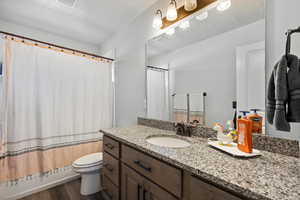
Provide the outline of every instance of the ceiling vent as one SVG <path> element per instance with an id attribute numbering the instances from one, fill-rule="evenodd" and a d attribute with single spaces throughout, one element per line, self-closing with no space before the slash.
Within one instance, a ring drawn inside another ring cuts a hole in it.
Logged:
<path id="1" fill-rule="evenodd" d="M 74 6 L 76 2 L 76 0 L 57 0 L 57 2 L 61 3 L 69 7 L 74 7 Z"/>

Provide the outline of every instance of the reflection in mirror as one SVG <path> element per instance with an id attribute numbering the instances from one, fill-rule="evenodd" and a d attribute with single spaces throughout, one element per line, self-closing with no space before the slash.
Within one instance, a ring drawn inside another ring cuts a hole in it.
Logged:
<path id="1" fill-rule="evenodd" d="M 161 32 L 147 42 L 147 66 L 153 66 L 147 68 L 147 118 L 166 119 L 174 121 L 195 122 L 211 127 L 216 123 L 226 125 L 227 120 L 233 120 L 234 116 L 233 101 L 237 101 L 237 111 L 244 110 L 259 109 L 259 115 L 264 116 L 265 106 L 264 102 L 265 94 L 265 49 L 264 45 L 265 37 L 264 0 L 232 0 L 231 8 L 222 12 L 216 9 L 210 9 L 206 18 L 202 17 L 204 10 L 198 11 L 194 17 L 188 19 L 190 27 L 183 29 L 179 21 L 173 26 Z M 207 92 L 207 96 L 202 95 Z"/>
<path id="2" fill-rule="evenodd" d="M 238 101 L 237 104 L 237 109 L 240 110 L 252 111 L 257 113 L 265 119 L 265 87 L 260 87 L 265 84 L 265 42 L 259 42 L 257 43 L 244 45 L 236 48 L 236 70 L 237 88 L 236 93 Z M 263 120 L 262 125 L 262 130 L 261 132 L 265 133 L 265 120 Z"/>
<path id="3" fill-rule="evenodd" d="M 148 111 L 147 115 L 149 118 L 165 120 L 169 120 L 170 119 L 169 114 L 169 99 L 168 78 L 169 74 L 168 73 L 168 69 L 163 66 L 159 67 L 157 67 L 147 66 L 146 72 L 147 80 L 147 111 Z"/>
<path id="4" fill-rule="evenodd" d="M 172 101 L 171 101 L 173 104 L 171 112 L 172 117 L 172 121 L 179 122 L 183 122 L 197 124 L 205 125 L 205 95 L 199 93 L 199 94 L 195 93 L 179 94 L 174 93 L 172 96 Z"/>

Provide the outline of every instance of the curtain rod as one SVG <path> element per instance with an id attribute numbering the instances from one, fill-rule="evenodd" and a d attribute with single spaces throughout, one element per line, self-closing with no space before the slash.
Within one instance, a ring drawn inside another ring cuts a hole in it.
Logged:
<path id="1" fill-rule="evenodd" d="M 147 66 L 147 68 L 161 70 L 166 71 L 170 71 L 167 69 L 153 66 Z"/>
<path id="2" fill-rule="evenodd" d="M 14 37 L 18 37 L 18 38 L 26 40 L 30 40 L 34 42 L 40 43 L 51 46 L 58 48 L 67 50 L 83 54 L 97 58 L 100 58 L 105 60 L 114 61 L 114 59 L 105 57 L 90 53 L 74 49 L 66 47 L 65 47 L 50 43 L 38 40 L 23 36 L 7 32 L 1 31 L 0 32 L 0 33 Z"/>

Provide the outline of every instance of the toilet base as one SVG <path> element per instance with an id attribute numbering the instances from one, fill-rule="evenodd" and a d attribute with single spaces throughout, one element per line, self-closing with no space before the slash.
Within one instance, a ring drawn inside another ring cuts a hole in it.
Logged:
<path id="1" fill-rule="evenodd" d="M 81 192 L 80 190 L 81 195 L 89 195 L 94 194 L 100 191 L 101 191 L 101 189 L 100 172 L 97 172 L 93 173 L 82 173 L 81 176 Z"/>

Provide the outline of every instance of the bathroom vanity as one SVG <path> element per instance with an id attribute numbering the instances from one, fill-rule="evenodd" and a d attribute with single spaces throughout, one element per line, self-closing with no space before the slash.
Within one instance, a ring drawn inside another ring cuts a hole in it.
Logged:
<path id="1" fill-rule="evenodd" d="M 106 195 L 110 200 L 213 200 L 230 200 L 253 199 L 257 200 L 272 199 L 296 199 L 300 196 L 299 185 L 300 176 L 299 173 L 299 159 L 269 152 L 262 152 L 263 156 L 252 159 L 238 159 L 220 152 L 207 146 L 207 140 L 200 137 L 193 137 L 189 138 L 176 136 L 174 132 L 138 125 L 130 128 L 117 128 L 100 131 L 104 133 L 103 141 L 104 153 L 103 184 Z M 182 148 L 168 148 L 154 145 L 147 142 L 148 138 L 154 136 L 168 136 L 182 139 L 192 144 L 188 147 Z"/>

